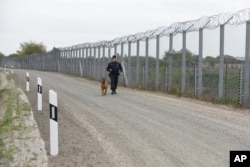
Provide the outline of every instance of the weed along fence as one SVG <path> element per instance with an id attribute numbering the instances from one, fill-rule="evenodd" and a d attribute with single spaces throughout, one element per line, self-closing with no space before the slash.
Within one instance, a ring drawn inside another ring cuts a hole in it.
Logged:
<path id="1" fill-rule="evenodd" d="M 167 27 L 161 27 L 157 29 L 131 35 L 125 36 L 109 41 L 101 41 L 93 43 L 85 43 L 63 48 L 55 48 L 51 51 L 43 54 L 33 55 L 22 57 L 6 57 L 0 60 L 1 67 L 12 67 L 17 68 L 59 72 L 97 80 L 104 76 L 107 77 L 105 69 L 108 62 L 113 54 L 117 54 L 119 61 L 123 63 L 127 76 L 126 85 L 133 88 L 152 90 L 160 91 L 184 96 L 188 96 L 211 101 L 239 105 L 246 107 L 250 107 L 250 87 L 249 83 L 250 67 L 249 63 L 250 55 L 250 9 L 246 9 L 233 13 L 225 13 L 208 17 L 201 17 L 200 19 L 183 22 L 174 23 Z M 120 84 L 125 83 L 124 78 L 121 76 Z"/>

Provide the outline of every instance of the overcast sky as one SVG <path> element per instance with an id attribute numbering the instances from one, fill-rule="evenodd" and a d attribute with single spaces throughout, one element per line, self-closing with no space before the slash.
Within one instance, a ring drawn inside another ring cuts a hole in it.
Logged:
<path id="1" fill-rule="evenodd" d="M 47 50 L 50 50 L 54 47 L 63 47 L 88 42 L 94 42 L 102 40 L 109 40 L 126 35 L 133 34 L 162 26 L 168 26 L 175 22 L 197 19 L 203 16 L 208 16 L 228 12 L 235 12 L 250 7 L 250 1 L 248 0 L 162 0 L 0 0 L 0 51 L 6 55 L 16 52 L 19 48 L 20 43 L 29 41 L 42 42 L 47 46 Z"/>

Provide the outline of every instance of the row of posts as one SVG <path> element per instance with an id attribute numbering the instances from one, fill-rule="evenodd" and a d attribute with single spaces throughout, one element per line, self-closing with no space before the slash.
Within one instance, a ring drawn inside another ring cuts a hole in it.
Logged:
<path id="1" fill-rule="evenodd" d="M 79 74 L 83 77 L 95 77 L 92 79 L 100 79 L 100 76 L 105 76 L 105 70 L 103 70 L 106 65 L 105 53 L 106 47 L 104 46 L 100 46 L 96 47 L 90 47 L 74 49 L 65 50 L 61 50 L 57 52 L 51 56 L 44 57 L 40 56 L 39 68 L 43 70 L 56 71 L 73 74 Z M 243 97 L 242 103 L 245 104 L 249 103 L 249 71 L 250 67 L 249 63 L 250 55 L 250 21 L 246 21 L 246 35 L 245 58 L 245 67 L 243 72 L 244 76 L 244 88 Z M 219 61 L 219 83 L 218 98 L 221 99 L 224 97 L 224 40 L 225 26 L 232 18 L 229 19 L 229 20 L 220 26 L 220 38 Z M 131 46 L 132 42 L 136 42 L 136 59 L 135 80 L 135 86 L 139 86 L 139 70 L 140 72 L 139 65 L 140 61 L 139 57 L 140 53 L 140 39 L 136 39 L 136 41 L 132 40 L 128 41 L 128 60 L 127 67 L 128 85 L 133 86 L 131 81 L 132 77 L 131 62 Z M 198 98 L 202 96 L 202 70 L 203 48 L 203 29 L 208 25 L 209 21 L 203 27 L 199 29 L 199 53 L 197 71 L 197 96 Z M 178 31 L 178 27 L 176 30 L 169 34 L 169 58 L 167 68 L 167 80 L 166 89 L 167 91 L 171 90 L 172 86 L 173 70 L 173 57 L 175 53 L 173 51 L 173 37 Z M 185 93 L 186 85 L 186 34 L 193 25 L 192 25 L 182 32 L 182 62 L 181 89 L 181 93 Z M 156 55 L 155 78 L 155 90 L 159 90 L 160 73 L 159 62 L 160 38 L 162 33 L 156 35 Z M 145 89 L 149 88 L 148 87 L 149 64 L 148 60 L 149 54 L 149 37 L 146 37 L 145 40 L 145 72 L 144 76 L 145 80 Z M 123 44 L 121 42 L 120 59 L 123 59 L 124 49 Z M 93 64 L 89 64 L 90 59 L 87 59 L 92 56 L 92 50 L 94 50 Z M 108 58 L 112 57 L 111 56 L 111 47 L 108 48 Z M 114 54 L 117 54 L 117 43 L 114 46 Z M 101 47 L 103 52 L 101 60 Z M 45 59 L 47 59 L 47 63 L 44 63 Z M 95 53 L 98 48 L 98 54 Z M 49 58 L 52 61 L 48 61 Z M 38 64 L 32 64 L 33 66 Z M 50 63 L 54 65 L 48 64 Z"/>
<path id="2" fill-rule="evenodd" d="M 53 157 L 54 156 L 58 155 L 59 151 L 58 136 L 58 109 L 57 111 L 58 105 L 57 94 L 55 91 L 51 90 L 49 90 L 49 99 L 50 117 L 50 153 Z M 42 97 L 42 80 L 39 76 L 37 79 L 37 109 L 38 111 L 42 111 L 43 102 Z M 26 92 L 29 92 L 30 90 L 30 76 L 29 72 L 26 72 Z M 14 70 L 12 65 L 11 69 L 11 73 L 12 75 L 14 74 Z M 5 65 L 5 72 L 7 72 L 7 68 Z"/>
<path id="3" fill-rule="evenodd" d="M 229 18 L 225 23 L 220 26 L 220 39 L 219 62 L 220 62 L 219 69 L 219 83 L 218 98 L 221 99 L 224 97 L 224 41 L 225 25 L 233 18 Z M 247 103 L 249 100 L 249 66 L 250 48 L 249 50 L 250 42 L 250 21 L 246 21 L 246 40 L 245 63 L 245 67 L 246 71 L 244 72 L 245 76 L 244 93 L 244 103 Z M 197 75 L 197 97 L 200 97 L 202 94 L 202 70 L 203 48 L 203 29 L 207 26 L 209 22 L 203 27 L 199 29 L 199 53 Z M 181 93 L 185 93 L 186 84 L 185 86 L 186 78 L 186 32 L 194 25 L 192 25 L 182 32 L 183 35 L 182 40 L 182 65 L 181 88 Z M 179 30 L 177 29 L 172 33 L 170 33 L 169 38 L 169 57 L 167 85 L 167 90 L 170 90 L 172 87 L 173 61 L 173 55 L 174 57 L 173 48 L 173 35 Z M 161 33 L 156 36 L 156 57 L 155 90 L 159 89 L 160 74 L 159 63 L 160 38 Z M 139 67 L 140 43 L 140 39 L 136 39 L 136 60 L 135 81 L 135 85 L 139 85 Z M 90 56 L 91 54 L 91 48 L 81 48 L 77 54 L 77 50 L 62 51 L 61 55 L 64 57 L 68 57 L 70 52 L 76 52 L 75 57 L 80 59 L 80 52 L 82 52 L 82 57 L 88 57 L 88 50 L 90 50 Z M 128 70 L 127 68 L 128 76 L 128 82 L 130 86 L 131 80 L 131 45 L 132 41 L 128 41 Z M 146 56 L 145 54 L 146 59 L 145 64 L 145 81 L 147 81 L 148 77 L 148 59 L 149 39 L 147 36 L 145 39 L 145 49 Z M 100 47 L 98 47 L 98 62 L 100 59 Z M 123 43 L 121 43 L 121 56 L 123 56 Z M 114 45 L 114 53 L 117 53 L 117 45 Z M 98 75 L 97 73 L 97 78 L 101 77 L 99 73 L 100 69 L 97 69 Z M 94 47 L 94 58 L 96 58 L 96 50 Z M 103 47 L 103 57 L 105 54 L 105 47 Z M 147 82 L 145 82 L 145 90 L 147 88 Z M 84 51 L 80 50 L 86 50 L 86 55 L 84 55 Z M 109 58 L 110 56 L 110 47 L 109 49 Z M 71 66 L 73 71 L 74 66 Z M 101 68 L 98 65 L 97 68 Z M 83 65 L 84 63 L 79 62 Z M 73 61 L 73 59 L 70 60 Z"/>
<path id="4" fill-rule="evenodd" d="M 59 147 L 58 140 L 58 105 L 57 94 L 55 91 L 51 90 L 49 90 L 49 100 L 50 118 L 50 153 L 53 157 L 54 156 L 58 155 L 59 151 L 58 145 Z M 42 111 L 42 106 L 43 102 L 42 97 L 42 80 L 39 76 L 37 79 L 37 107 L 38 111 Z M 26 72 L 26 92 L 29 92 L 30 90 L 30 77 L 29 72 Z"/>

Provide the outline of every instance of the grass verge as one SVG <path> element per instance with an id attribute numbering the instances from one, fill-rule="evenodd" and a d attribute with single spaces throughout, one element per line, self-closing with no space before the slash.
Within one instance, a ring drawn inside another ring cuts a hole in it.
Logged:
<path id="1" fill-rule="evenodd" d="M 6 77 L 8 84 L 5 88 L 0 88 L 0 100 L 4 100 L 3 104 L 5 109 L 3 117 L 0 120 L 0 165 L 9 166 L 14 159 L 14 156 L 17 151 L 18 153 L 18 148 L 13 145 L 13 136 L 16 131 L 18 131 L 25 130 L 24 119 L 24 117 L 29 115 L 30 113 L 29 112 L 31 108 L 30 105 L 23 101 L 20 97 L 20 92 L 13 86 L 12 79 L 11 75 L 7 74 Z M 5 98 L 2 97 L 7 97 Z"/>

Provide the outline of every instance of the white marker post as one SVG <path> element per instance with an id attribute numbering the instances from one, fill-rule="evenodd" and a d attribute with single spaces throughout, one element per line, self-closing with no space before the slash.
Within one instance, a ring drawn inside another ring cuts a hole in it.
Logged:
<path id="1" fill-rule="evenodd" d="M 42 79 L 38 77 L 37 80 L 38 89 L 37 90 L 37 98 L 38 102 L 37 100 L 38 111 L 42 111 Z"/>
<path id="2" fill-rule="evenodd" d="M 29 81 L 29 74 L 30 73 L 26 72 L 26 90 L 28 93 L 29 89 L 29 84 L 30 86 Z"/>
<path id="3" fill-rule="evenodd" d="M 58 122 L 57 105 L 57 94 L 53 90 L 49 90 L 49 95 L 50 111 L 50 154 L 54 156 L 57 155 L 58 155 Z"/>
<path id="4" fill-rule="evenodd" d="M 12 71 L 12 76 L 14 72 L 13 69 L 13 64 L 11 67 Z"/>

